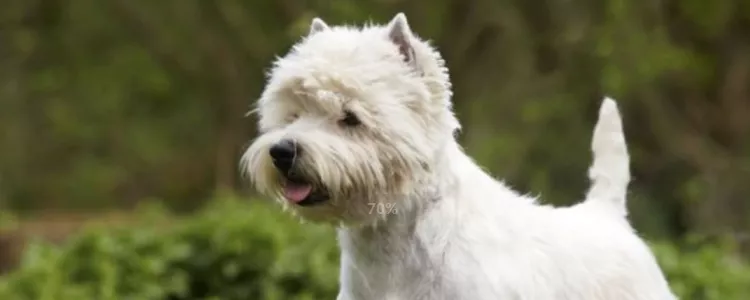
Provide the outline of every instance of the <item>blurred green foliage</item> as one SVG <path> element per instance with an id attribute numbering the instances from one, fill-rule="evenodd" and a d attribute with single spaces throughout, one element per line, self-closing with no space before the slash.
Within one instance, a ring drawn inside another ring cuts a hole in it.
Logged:
<path id="1" fill-rule="evenodd" d="M 193 208 L 218 189 L 240 190 L 237 163 L 242 152 L 255 135 L 254 117 L 244 117 L 263 88 L 265 70 L 306 32 L 311 18 L 318 15 L 331 24 L 360 24 L 368 21 L 385 22 L 400 10 L 406 12 L 413 30 L 433 42 L 446 59 L 453 80 L 455 109 L 465 128 L 460 138 L 468 153 L 491 172 L 522 191 L 543 195 L 546 202 L 565 205 L 577 201 L 587 186 L 586 170 L 589 160 L 589 139 L 600 98 L 605 94 L 616 97 L 623 110 L 634 172 L 630 205 L 635 226 L 649 236 L 679 238 L 692 233 L 744 235 L 750 230 L 750 184 L 750 58 L 750 2 L 741 0 L 702 1 L 546 0 L 532 2 L 517 0 L 371 0 L 311 1 L 87 0 L 7 0 L 0 14 L 0 171 L 0 208 L 17 210 L 128 207 L 151 197 L 162 198 L 176 208 Z"/>
<path id="2" fill-rule="evenodd" d="M 275 205 L 259 201 L 240 201 L 234 198 L 214 200 L 209 207 L 190 217 L 177 217 L 151 210 L 135 225 L 127 228 L 93 229 L 74 237 L 61 246 L 35 244 L 27 250 L 21 268 L 0 280 L 0 299 L 16 300 L 143 299 L 267 299 L 288 300 L 335 299 L 338 283 L 338 253 L 332 228 L 300 223 Z M 750 298 L 750 264 L 738 258 L 734 250 L 717 243 L 691 243 L 689 250 L 681 250 L 670 243 L 657 242 L 652 246 L 676 293 L 684 300 L 720 299 L 725 300 L 744 300 Z"/>
<path id="3" fill-rule="evenodd" d="M 689 239 L 682 248 L 678 247 L 673 243 L 665 242 L 651 244 L 651 248 L 657 256 L 659 262 L 667 277 L 674 292 L 682 299 L 748 299 L 750 293 L 750 264 L 738 255 L 735 243 L 731 241 L 716 242 L 698 241 L 694 239 Z"/>
<path id="4" fill-rule="evenodd" d="M 104 300 L 145 299 L 297 299 L 301 300 L 332 299 L 337 289 L 338 257 L 333 231 L 329 228 L 308 224 L 301 225 L 286 214 L 281 214 L 276 207 L 257 201 L 247 204 L 229 198 L 216 201 L 198 214 L 185 219 L 151 211 L 130 228 L 94 228 L 73 237 L 61 247 L 37 243 L 28 247 L 20 269 L 0 280 L 0 299 L 59 300 L 99 299 Z"/>

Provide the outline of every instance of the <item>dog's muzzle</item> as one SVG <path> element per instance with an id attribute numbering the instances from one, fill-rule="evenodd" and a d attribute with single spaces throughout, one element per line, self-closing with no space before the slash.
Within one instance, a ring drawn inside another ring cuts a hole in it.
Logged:
<path id="1" fill-rule="evenodd" d="M 295 170 L 300 153 L 300 147 L 294 140 L 284 139 L 275 144 L 269 149 L 269 153 L 276 168 L 284 177 L 283 190 L 284 197 L 290 202 L 302 206 L 309 206 L 324 202 L 330 198 L 324 190 L 314 188 L 313 185 Z"/>

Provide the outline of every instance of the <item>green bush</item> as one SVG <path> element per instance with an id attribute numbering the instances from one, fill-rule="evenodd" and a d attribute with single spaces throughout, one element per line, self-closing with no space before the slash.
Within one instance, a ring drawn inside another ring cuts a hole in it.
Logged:
<path id="1" fill-rule="evenodd" d="M 137 299 L 291 299 L 307 300 L 336 298 L 338 256 L 333 233 L 330 228 L 309 224 L 301 224 L 286 214 L 281 214 L 278 208 L 258 201 L 245 201 L 226 200 L 216 202 L 196 216 L 183 220 L 163 217 L 162 213 L 155 214 L 131 228 L 89 230 L 60 247 L 36 244 L 28 249 L 20 269 L 0 281 L 0 299 L 78 300 L 89 299 L 114 300 Z"/>
<path id="2" fill-rule="evenodd" d="M 693 238 L 679 247 L 672 243 L 652 243 L 651 247 L 656 255 L 662 268 L 669 280 L 673 290 L 682 300 L 702 300 L 706 299 L 729 300 L 745 300 L 750 299 L 750 265 L 738 255 L 734 244 L 729 240 L 711 242 L 697 238 Z"/>
<path id="3" fill-rule="evenodd" d="M 128 228 L 92 229 L 73 238 L 60 247 L 36 243 L 27 250 L 20 269 L 0 280 L 0 300 L 71 300 L 94 299 L 98 300 L 187 299 L 301 299 L 335 299 L 338 273 L 338 254 L 332 228 L 311 224 L 302 224 L 273 205 L 257 201 L 240 201 L 231 199 L 214 202 L 195 216 L 179 218 L 152 209 L 140 214 L 142 220 Z M 723 300 L 750 300 L 750 265 L 730 253 L 736 253 L 722 243 L 704 244 L 690 243 L 679 247 L 672 243 L 657 242 L 652 246 L 675 292 L 684 300 L 718 299 Z"/>

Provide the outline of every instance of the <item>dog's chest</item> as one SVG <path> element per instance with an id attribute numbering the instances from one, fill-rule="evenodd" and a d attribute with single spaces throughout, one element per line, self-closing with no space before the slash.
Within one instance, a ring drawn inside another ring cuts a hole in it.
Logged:
<path id="1" fill-rule="evenodd" d="M 348 299 L 367 300 L 371 299 L 414 300 L 509 299 L 552 299 L 556 297 L 541 296 L 537 286 L 534 297 L 522 297 L 527 282 L 535 282 L 535 272 L 528 262 L 533 261 L 524 250 L 514 253 L 505 238 L 493 238 L 469 233 L 473 227 L 466 224 L 453 230 L 428 230 L 432 228 L 441 228 L 434 223 L 419 224 L 412 230 L 373 231 L 369 232 L 358 231 L 354 234 L 340 234 L 340 240 L 342 249 L 341 290 L 340 300 Z"/>
<path id="2" fill-rule="evenodd" d="M 348 277 L 347 290 L 352 293 L 351 299 L 379 299 L 390 299 L 395 300 L 408 299 L 418 300 L 423 299 L 457 299 L 452 285 L 444 284 L 446 278 L 437 270 L 416 266 L 425 262 L 407 261 L 399 263 L 393 263 L 365 266 L 353 264 L 346 266 L 347 270 L 342 272 L 343 277 Z"/>
<path id="3" fill-rule="evenodd" d="M 446 283 L 445 270 L 445 262 L 440 249 L 436 249 L 433 245 L 425 245 L 425 241 L 416 236 L 390 232 L 371 232 L 372 236 L 364 235 L 351 236 L 343 235 L 339 238 L 342 245 L 342 294 L 352 293 L 348 296 L 341 299 L 412 299 L 416 300 L 425 299 L 458 299 L 454 291 L 454 286 Z"/>

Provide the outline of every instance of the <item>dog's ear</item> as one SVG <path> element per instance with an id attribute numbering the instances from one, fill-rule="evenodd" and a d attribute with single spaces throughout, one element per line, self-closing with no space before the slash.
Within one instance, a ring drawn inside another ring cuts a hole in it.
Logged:
<path id="1" fill-rule="evenodd" d="M 404 13 L 398 13 L 389 23 L 387 27 L 388 37 L 394 44 L 398 46 L 399 51 L 403 57 L 405 62 L 412 64 L 415 64 L 415 53 L 412 44 L 414 38 L 406 17 Z"/>
<path id="2" fill-rule="evenodd" d="M 316 17 L 312 21 L 310 26 L 309 35 L 310 35 L 323 31 L 328 30 L 330 29 L 328 25 L 321 19 Z"/>

